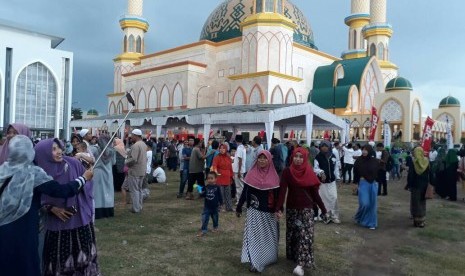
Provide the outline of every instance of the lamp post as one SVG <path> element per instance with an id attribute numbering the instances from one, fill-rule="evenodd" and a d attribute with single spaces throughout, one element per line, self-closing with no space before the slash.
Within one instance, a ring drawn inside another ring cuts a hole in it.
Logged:
<path id="1" fill-rule="evenodd" d="M 199 95 L 201 90 L 201 89 L 205 88 L 209 88 L 211 86 L 207 85 L 203 85 L 205 86 L 201 86 L 198 90 L 196 97 L 196 108 L 198 108 Z"/>
<path id="2" fill-rule="evenodd" d="M 344 67 L 342 64 L 338 64 L 335 68 L 334 70 L 333 83 L 333 114 L 335 114 L 336 104 L 335 105 L 336 95 L 336 87 L 339 80 L 344 78 Z"/>

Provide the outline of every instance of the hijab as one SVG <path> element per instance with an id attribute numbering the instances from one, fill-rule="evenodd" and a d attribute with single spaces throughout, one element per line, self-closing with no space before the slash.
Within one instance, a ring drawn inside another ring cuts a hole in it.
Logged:
<path id="1" fill-rule="evenodd" d="M 32 202 L 34 188 L 53 179 L 40 168 L 32 164 L 35 154 L 31 140 L 27 137 L 23 135 L 17 135 L 11 139 L 8 148 L 8 158 L 6 162 L 0 166 L 0 189 L 4 185 L 7 179 L 11 178 L 8 186 L 4 189 L 3 193 L 0 197 L 0 226 L 11 223 L 25 215 L 30 209 Z"/>
<path id="2" fill-rule="evenodd" d="M 290 173 L 290 181 L 300 187 L 308 187 L 320 184 L 320 182 L 313 169 L 307 161 L 309 155 L 307 150 L 303 148 L 296 148 L 293 152 L 291 159 L 291 164 L 289 169 Z M 294 158 L 298 152 L 302 155 L 304 162 L 300 165 L 296 165 L 294 162 Z"/>
<path id="3" fill-rule="evenodd" d="M 103 154 L 102 153 L 102 151 L 110 140 L 110 138 L 108 135 L 104 134 L 102 136 L 101 134 L 97 141 L 98 147 L 98 152 L 97 156 L 100 156 L 101 153 L 102 155 L 102 156 L 100 160 L 105 164 L 108 164 L 111 160 L 114 155 L 114 149 L 111 144 L 111 142 Z"/>
<path id="4" fill-rule="evenodd" d="M 332 146 L 330 142 L 325 140 L 324 140 L 320 142 L 320 153 L 324 154 L 326 158 L 330 158 L 332 154 Z M 324 153 L 321 150 L 322 146 L 324 146 L 328 147 L 328 151 Z"/>
<path id="5" fill-rule="evenodd" d="M 424 155 L 424 153 L 423 148 L 419 147 L 416 147 L 414 150 L 413 155 L 414 159 L 413 164 L 414 162 L 414 167 L 416 174 L 420 175 L 423 174 L 428 167 L 429 165 L 429 161 Z"/>
<path id="6" fill-rule="evenodd" d="M 7 130 L 7 132 L 10 127 L 14 129 L 15 129 L 18 134 L 19 135 L 23 135 L 29 138 L 31 138 L 31 132 L 29 128 L 25 125 L 20 123 L 15 123 L 8 125 Z M 0 165 L 4 163 L 7 160 L 8 156 L 9 146 L 8 146 L 10 141 L 7 139 L 4 143 L 0 151 Z"/>
<path id="7" fill-rule="evenodd" d="M 55 206 L 62 208 L 74 206 L 78 209 L 78 213 L 70 218 L 66 223 L 51 215 L 47 220 L 46 225 L 47 230 L 56 231 L 72 229 L 86 225 L 91 222 L 93 210 L 92 199 L 93 201 L 93 183 L 90 181 L 84 185 L 82 192 L 75 196 L 65 199 L 55 198 L 45 195 L 42 196 L 42 203 Z M 35 148 L 36 153 L 35 162 L 39 166 L 56 181 L 61 184 L 66 184 L 83 175 L 85 170 L 82 164 L 75 158 L 64 156 L 62 162 L 56 162 L 53 158 L 52 150 L 54 142 L 63 149 L 62 143 L 56 138 L 39 141 Z"/>
<path id="8" fill-rule="evenodd" d="M 114 148 L 121 156 L 126 157 L 127 155 L 123 141 L 119 138 L 115 138 L 115 144 Z"/>
<path id="9" fill-rule="evenodd" d="M 258 152 L 258 157 L 245 177 L 244 182 L 250 186 L 260 190 L 267 190 L 274 189 L 279 187 L 280 181 L 279 177 L 274 167 L 271 153 L 266 150 L 262 150 Z M 268 166 L 261 168 L 258 164 L 258 158 L 262 155 L 264 155 L 268 161 Z"/>
<path id="10" fill-rule="evenodd" d="M 446 156 L 445 160 L 446 164 L 446 168 L 448 168 L 455 165 L 455 163 L 458 163 L 458 159 L 457 152 L 455 149 L 449 149 Z"/>

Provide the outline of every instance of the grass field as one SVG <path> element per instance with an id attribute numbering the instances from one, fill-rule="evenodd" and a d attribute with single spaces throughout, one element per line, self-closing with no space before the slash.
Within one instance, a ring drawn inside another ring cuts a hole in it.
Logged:
<path id="1" fill-rule="evenodd" d="M 409 218 L 409 194 L 401 188 L 405 183 L 396 181 L 389 184 L 389 196 L 379 198 L 379 228 L 374 231 L 359 227 L 353 223 L 352 218 L 358 206 L 357 197 L 351 195 L 350 186 L 342 186 L 339 190 L 339 201 L 342 223 L 326 225 L 318 223 L 315 229 L 315 254 L 317 269 L 311 275 L 465 275 L 465 206 L 464 202 L 452 203 L 437 199 L 428 201 L 427 227 L 423 229 L 412 228 Z M 196 237 L 200 227 L 200 216 L 203 204 L 201 200 L 188 201 L 176 198 L 179 178 L 179 173 L 168 173 L 168 186 L 156 184 L 151 186 L 152 195 L 145 203 L 143 213 L 134 215 L 126 209 L 130 205 L 116 208 L 115 218 L 98 220 L 96 224 L 99 259 L 102 275 L 249 275 L 248 266 L 240 263 L 244 217 L 238 218 L 232 213 L 220 213 L 220 231 L 201 238 Z M 285 259 L 285 224 L 282 220 L 278 263 L 266 268 L 262 275 L 290 275 L 295 264 Z M 119 203 L 120 195 L 118 194 L 115 202 Z"/>

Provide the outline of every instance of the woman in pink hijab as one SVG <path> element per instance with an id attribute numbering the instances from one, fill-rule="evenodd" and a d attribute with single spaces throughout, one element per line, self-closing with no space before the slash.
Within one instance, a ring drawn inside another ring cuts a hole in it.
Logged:
<path id="1" fill-rule="evenodd" d="M 269 151 L 263 150 L 258 153 L 257 160 L 247 174 L 244 180 L 244 188 L 237 206 L 236 211 L 237 216 L 240 217 L 242 213 L 242 206 L 246 201 L 247 205 L 247 214 L 245 226 L 241 260 L 242 263 L 250 263 L 250 272 L 262 272 L 266 266 L 276 262 L 278 258 L 278 249 L 279 227 L 277 219 L 274 213 L 279 193 L 279 187 L 280 179 L 274 167 L 272 157 Z"/>
<path id="2" fill-rule="evenodd" d="M 8 126 L 6 133 L 6 140 L 2 146 L 0 152 L 0 165 L 1 165 L 6 161 L 9 152 L 8 147 L 10 140 L 17 135 L 23 135 L 29 138 L 31 138 L 31 132 L 29 128 L 25 125 L 20 123 L 13 123 Z"/>

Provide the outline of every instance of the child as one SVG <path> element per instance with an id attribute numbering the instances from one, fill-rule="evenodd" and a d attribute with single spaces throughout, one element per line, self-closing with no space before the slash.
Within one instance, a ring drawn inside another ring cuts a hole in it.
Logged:
<path id="1" fill-rule="evenodd" d="M 88 160 L 92 159 L 92 156 L 90 152 L 88 152 L 87 148 L 87 144 L 83 142 L 80 142 L 76 147 L 77 154 L 75 156 L 83 165 L 86 169 L 89 169 L 91 166 L 90 162 Z"/>
<path id="2" fill-rule="evenodd" d="M 208 225 L 210 216 L 212 217 L 213 223 L 213 232 L 217 232 L 218 228 L 218 224 L 219 216 L 218 210 L 219 206 L 223 204 L 223 202 L 219 187 L 216 185 L 217 175 L 215 172 L 212 171 L 207 174 L 207 181 L 205 189 L 205 196 L 204 207 L 202 215 L 202 223 L 201 232 L 196 236 L 201 237 L 206 235 L 208 229 Z"/>
<path id="3" fill-rule="evenodd" d="M 154 168 L 152 175 L 152 183 L 165 183 L 166 181 L 166 176 L 165 172 L 161 166 L 164 163 L 161 160 L 157 162 L 153 162 L 153 170 Z"/>

